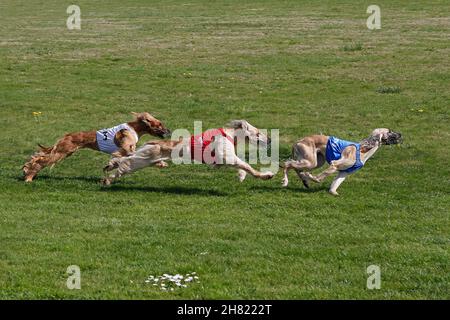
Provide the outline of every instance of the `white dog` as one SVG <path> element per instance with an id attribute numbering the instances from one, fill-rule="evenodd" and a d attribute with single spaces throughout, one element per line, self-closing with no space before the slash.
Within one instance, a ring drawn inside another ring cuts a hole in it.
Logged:
<path id="1" fill-rule="evenodd" d="M 106 176 L 103 180 L 104 184 L 109 185 L 115 179 L 145 167 L 154 165 L 161 167 L 167 166 L 166 160 L 171 160 L 174 162 L 180 162 L 180 159 L 191 160 L 216 166 L 224 165 L 233 167 L 238 169 L 239 179 L 242 183 L 248 173 L 257 178 L 264 179 L 271 179 L 274 175 L 271 171 L 261 172 L 256 170 L 236 155 L 236 141 L 239 141 L 239 137 L 246 137 L 251 144 L 266 147 L 270 144 L 270 139 L 256 128 L 244 120 L 233 120 L 228 127 L 216 129 L 208 130 L 198 135 L 191 136 L 188 141 L 181 139 L 177 141 L 150 141 L 140 148 L 134 154 L 124 157 L 117 157 L 110 160 L 108 164 L 104 169 L 105 173 L 118 169 L 116 171 Z"/>

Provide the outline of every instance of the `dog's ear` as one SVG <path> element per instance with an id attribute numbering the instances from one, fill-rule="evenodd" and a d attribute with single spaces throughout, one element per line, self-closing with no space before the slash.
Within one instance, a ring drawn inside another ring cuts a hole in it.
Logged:
<path id="1" fill-rule="evenodd" d="M 247 121 L 245 120 L 241 120 L 241 127 L 244 131 L 248 131 L 248 125 L 249 125 Z"/>
<path id="2" fill-rule="evenodd" d="M 234 120 L 230 122 L 229 126 L 235 129 L 241 129 L 245 131 L 247 131 L 248 127 L 248 124 L 246 120 Z"/>
<path id="3" fill-rule="evenodd" d="M 117 132 L 116 133 L 114 137 L 114 143 L 119 146 L 121 146 L 123 140 L 125 136 L 125 133 L 126 129 L 122 129 Z"/>
<path id="4" fill-rule="evenodd" d="M 133 137 L 130 131 L 126 129 L 121 129 L 115 134 L 114 139 L 114 143 L 119 146 L 122 146 L 124 142 L 125 139 L 128 138 L 133 139 Z"/>

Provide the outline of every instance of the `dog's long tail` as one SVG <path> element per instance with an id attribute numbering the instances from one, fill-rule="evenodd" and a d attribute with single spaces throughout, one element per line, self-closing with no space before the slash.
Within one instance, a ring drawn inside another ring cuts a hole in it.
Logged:
<path id="1" fill-rule="evenodd" d="M 54 150 L 55 146 L 47 147 L 44 146 L 38 143 L 38 145 L 42 152 L 47 153 L 47 154 L 52 152 Z"/>

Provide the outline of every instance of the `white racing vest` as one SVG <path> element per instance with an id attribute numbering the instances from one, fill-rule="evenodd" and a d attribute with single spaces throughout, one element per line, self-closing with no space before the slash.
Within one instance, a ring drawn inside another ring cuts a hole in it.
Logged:
<path id="1" fill-rule="evenodd" d="M 97 142 L 99 150 L 106 153 L 111 154 L 119 150 L 119 146 L 114 143 L 114 140 L 116 133 L 123 129 L 129 130 L 133 134 L 135 138 L 137 144 L 138 136 L 134 129 L 126 123 L 114 127 L 100 130 L 99 129 L 96 133 Z"/>

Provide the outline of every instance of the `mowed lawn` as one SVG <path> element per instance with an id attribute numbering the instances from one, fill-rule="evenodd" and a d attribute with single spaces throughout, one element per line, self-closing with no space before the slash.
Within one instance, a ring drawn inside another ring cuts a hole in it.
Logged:
<path id="1" fill-rule="evenodd" d="M 72 1 L 2 0 L 0 10 L 0 298 L 5 299 L 227 299 L 231 298 L 286 299 L 450 299 L 450 184 L 449 159 L 450 7 L 448 1 L 195 1 L 148 1 L 144 0 Z M 66 132 L 104 128 L 130 120 L 130 111 L 149 111 L 171 128 L 193 129 L 193 121 L 203 121 L 204 129 L 219 127 L 234 119 L 246 119 L 259 128 L 280 129 L 280 158 L 288 159 L 292 143 L 304 135 L 322 133 L 357 141 L 367 137 L 374 128 L 387 127 L 404 133 L 403 145 L 382 147 L 364 168 L 341 185 L 339 198 L 327 194 L 331 178 L 307 191 L 292 172 L 288 189 L 281 188 L 281 171 L 270 182 L 249 178 L 240 185 L 234 170 L 192 165 L 149 168 L 126 177 L 106 189 L 99 184 L 108 155 L 83 150 L 50 170 L 46 168 L 32 185 L 21 182 L 21 166 L 36 149 L 37 142 L 49 146 Z M 149 275 L 197 272 L 200 282 L 167 293 L 145 282 Z M 81 30 L 68 31 L 66 7 L 72 3 L 81 6 Z M 381 6 L 381 30 L 368 30 L 366 8 L 372 3 Z M 70 264 L 81 267 L 81 290 L 68 290 L 66 269 Z M 368 290 L 366 269 L 371 264 L 381 268 L 381 290 Z"/>

